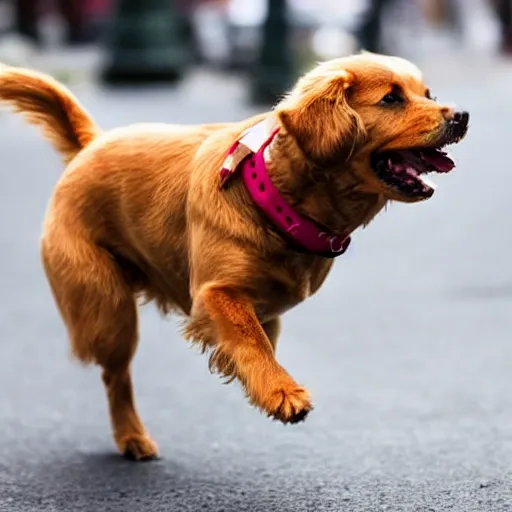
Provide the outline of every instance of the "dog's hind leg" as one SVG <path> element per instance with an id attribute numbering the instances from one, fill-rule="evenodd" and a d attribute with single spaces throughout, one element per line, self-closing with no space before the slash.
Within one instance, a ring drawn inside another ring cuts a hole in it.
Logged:
<path id="1" fill-rule="evenodd" d="M 128 457 L 137 460 L 152 458 L 157 455 L 157 446 L 148 434 L 136 410 L 133 393 L 130 364 L 136 350 L 138 339 L 138 325 L 136 303 L 132 292 L 115 262 L 108 252 L 89 241 L 78 237 L 76 232 L 59 232 L 58 236 L 50 230 L 43 239 L 42 255 L 45 268 L 55 299 L 68 330 L 74 355 L 84 363 L 94 363 L 102 367 L 103 379 L 106 389 L 114 438 L 119 450 Z"/>

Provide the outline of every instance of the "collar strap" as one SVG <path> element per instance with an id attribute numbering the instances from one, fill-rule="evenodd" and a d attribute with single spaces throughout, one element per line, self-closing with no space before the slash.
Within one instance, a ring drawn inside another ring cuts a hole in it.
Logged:
<path id="1" fill-rule="evenodd" d="M 295 247 L 301 252 L 306 252 L 328 258 L 334 258 L 344 253 L 350 244 L 351 238 L 347 235 L 343 236 L 323 231 L 318 225 L 301 215 L 292 208 L 271 181 L 266 168 L 266 161 L 269 157 L 268 148 L 279 131 L 274 119 L 268 118 L 246 131 L 241 137 L 229 150 L 226 159 L 220 172 L 220 187 L 224 188 L 230 177 L 237 172 L 241 174 L 243 182 L 251 198 L 264 214 Z"/>

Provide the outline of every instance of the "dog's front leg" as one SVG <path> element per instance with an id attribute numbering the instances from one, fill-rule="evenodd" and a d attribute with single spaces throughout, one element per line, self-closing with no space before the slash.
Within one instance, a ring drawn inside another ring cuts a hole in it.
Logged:
<path id="1" fill-rule="evenodd" d="M 214 285 L 210 285 L 202 288 L 195 299 L 191 319 L 186 331 L 187 337 L 211 346 L 212 350 L 210 361 L 211 368 L 224 376 L 238 378 L 243 386 L 250 401 L 269 416 L 286 423 L 296 423 L 304 419 L 312 408 L 308 391 L 296 383 L 293 379 L 276 361 L 273 348 L 257 317 L 252 303 L 248 297 L 236 289 Z"/>

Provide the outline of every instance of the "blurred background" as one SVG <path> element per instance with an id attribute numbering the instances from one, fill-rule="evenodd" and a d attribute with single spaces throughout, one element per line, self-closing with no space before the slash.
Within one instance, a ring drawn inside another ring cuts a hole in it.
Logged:
<path id="1" fill-rule="evenodd" d="M 0 511 L 133 511 L 316 512 L 345 510 L 351 512 L 499 512 L 512 510 L 512 268 L 512 212 L 510 163 L 512 96 L 511 0 L 0 0 L 0 62 L 41 69 L 67 84 L 103 129 L 141 121 L 192 123 L 239 120 L 269 107 L 314 62 L 364 49 L 404 56 L 419 64 L 434 95 L 471 112 L 471 125 L 465 141 L 450 150 L 458 165 L 450 175 L 432 177 L 440 186 L 431 200 L 417 205 L 393 204 L 366 228 L 355 233 L 349 251 L 338 262 L 319 294 L 286 315 L 277 358 L 313 394 L 315 409 L 304 424 L 285 428 L 250 408 L 236 383 L 226 386 L 207 372 L 207 359 L 183 342 L 175 319 L 162 320 L 151 305 L 141 308 L 141 342 L 134 364 L 135 391 L 142 418 L 160 446 L 162 460 L 136 466 L 117 457 L 111 438 L 105 396 L 97 368 L 83 369 L 70 359 L 66 332 L 52 299 L 39 258 L 39 240 L 46 203 L 63 169 L 59 157 L 36 129 L 0 106 Z"/>
<path id="2" fill-rule="evenodd" d="M 507 0 L 164 0 L 0 0 L 0 61 L 12 64 L 48 68 L 63 79 L 100 78 L 110 82 L 147 82 L 180 80 L 200 68 L 233 73 L 247 73 L 253 97 L 268 101 L 288 87 L 298 75 L 318 60 L 344 55 L 361 49 L 416 58 L 426 54 L 453 52 L 508 55 L 512 52 L 511 4 Z"/>

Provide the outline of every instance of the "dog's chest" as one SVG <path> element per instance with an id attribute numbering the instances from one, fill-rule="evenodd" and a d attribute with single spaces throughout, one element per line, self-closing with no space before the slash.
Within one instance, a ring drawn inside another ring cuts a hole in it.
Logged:
<path id="1" fill-rule="evenodd" d="M 257 301 L 257 313 L 262 321 L 283 314 L 307 299 L 316 292 L 323 282 L 333 262 L 322 258 L 314 258 L 306 256 L 288 261 L 265 278 L 260 289 L 261 294 Z"/>

